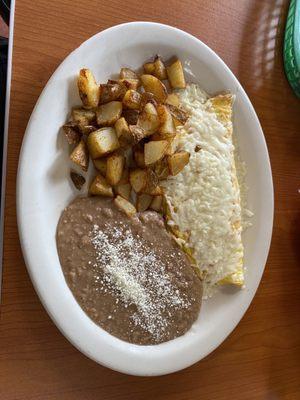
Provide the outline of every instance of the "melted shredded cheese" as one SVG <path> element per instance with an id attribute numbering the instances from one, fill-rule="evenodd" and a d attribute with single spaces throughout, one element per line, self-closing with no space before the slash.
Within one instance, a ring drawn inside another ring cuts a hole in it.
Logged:
<path id="1" fill-rule="evenodd" d="M 183 108 L 190 113 L 190 117 L 185 126 L 179 128 L 182 137 L 179 148 L 190 152 L 190 162 L 179 174 L 165 181 L 164 185 L 167 200 L 171 209 L 171 224 L 177 225 L 180 231 L 189 233 L 188 245 L 194 250 L 193 255 L 200 269 L 204 285 L 204 297 L 210 297 L 218 283 L 242 268 L 243 256 L 241 213 L 240 188 L 237 182 L 234 158 L 234 147 L 231 134 L 232 130 L 231 121 L 221 121 L 213 109 L 212 104 L 207 95 L 196 85 L 188 85 L 186 89 L 179 92 L 180 101 Z"/>

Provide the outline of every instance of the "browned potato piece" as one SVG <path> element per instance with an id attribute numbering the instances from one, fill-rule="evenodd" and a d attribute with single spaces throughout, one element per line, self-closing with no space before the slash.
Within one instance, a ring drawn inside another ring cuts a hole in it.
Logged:
<path id="1" fill-rule="evenodd" d="M 138 79 L 138 75 L 132 70 L 129 68 L 121 68 L 120 73 L 120 79 Z"/>
<path id="2" fill-rule="evenodd" d="M 99 87 L 92 73 L 89 69 L 81 69 L 78 78 L 77 83 L 80 97 L 85 108 L 93 108 L 97 107 L 99 100 Z"/>
<path id="3" fill-rule="evenodd" d="M 125 119 L 128 124 L 131 125 L 136 125 L 138 120 L 139 114 L 139 110 L 125 109 L 123 109 L 122 115 Z"/>
<path id="4" fill-rule="evenodd" d="M 127 89 L 123 86 L 125 85 L 120 84 L 117 82 L 114 83 L 100 84 L 100 98 L 99 103 L 102 104 L 118 100 L 122 100 L 123 97 Z"/>
<path id="5" fill-rule="evenodd" d="M 177 89 L 175 88 L 181 89 L 186 87 L 186 84 L 182 65 L 179 59 L 175 61 L 168 67 L 167 68 L 167 74 L 170 85 L 172 88 Z"/>
<path id="6" fill-rule="evenodd" d="M 119 148 L 119 142 L 114 128 L 109 127 L 105 127 L 93 132 L 88 136 L 87 143 L 91 157 L 94 159 L 98 158 L 110 153 Z"/>
<path id="7" fill-rule="evenodd" d="M 130 198 L 131 191 L 131 187 L 130 183 L 120 184 L 119 182 L 114 188 L 116 194 L 121 196 L 127 200 L 131 199 Z"/>
<path id="8" fill-rule="evenodd" d="M 146 187 L 147 183 L 147 171 L 144 169 L 133 169 L 135 170 L 131 170 L 129 174 L 129 180 L 132 187 L 135 192 L 138 193 L 142 192 Z"/>
<path id="9" fill-rule="evenodd" d="M 165 154 L 166 151 L 168 146 L 168 141 L 166 140 L 162 140 L 160 141 L 151 141 L 145 144 L 144 148 L 145 160 L 145 166 L 150 165 L 162 159 Z"/>
<path id="10" fill-rule="evenodd" d="M 72 161 L 78 165 L 82 168 L 82 170 L 86 171 L 88 170 L 89 160 L 89 156 L 87 147 L 84 141 L 82 139 L 76 147 L 75 147 L 70 156 L 71 161 Z"/>
<path id="11" fill-rule="evenodd" d="M 106 125 L 104 126 L 110 125 L 108 126 L 114 125 L 117 120 L 121 117 L 122 111 L 122 102 L 116 101 L 111 101 L 111 102 L 101 105 L 98 107 L 96 112 L 97 120 L 98 125 Z"/>
<path id="12" fill-rule="evenodd" d="M 118 195 L 114 200 L 115 205 L 129 217 L 133 216 L 136 212 L 136 208 L 130 202 L 124 198 Z"/>
<path id="13" fill-rule="evenodd" d="M 153 170 L 149 168 L 146 169 L 147 173 L 147 182 L 146 186 L 143 190 L 143 193 L 151 194 L 152 195 L 154 190 L 155 193 L 156 188 L 158 185 L 158 178 Z"/>
<path id="14" fill-rule="evenodd" d="M 113 154 L 109 156 L 108 155 L 107 161 L 106 180 L 112 185 L 116 185 L 120 180 L 121 179 L 125 163 L 125 158 L 123 155 L 119 154 Z"/>
<path id="15" fill-rule="evenodd" d="M 108 184 L 105 178 L 101 175 L 97 175 L 90 186 L 89 191 L 90 194 L 95 195 L 99 195 L 109 197 L 113 197 L 113 190 L 111 186 L 111 185 Z"/>
<path id="16" fill-rule="evenodd" d="M 137 166 L 141 168 L 145 168 L 144 152 L 142 148 L 135 148 L 137 149 L 133 149 L 133 156 Z"/>
<path id="17" fill-rule="evenodd" d="M 159 180 L 163 180 L 168 178 L 167 177 L 169 176 L 169 170 L 168 163 L 166 158 L 163 159 L 154 164 L 152 168 Z"/>
<path id="18" fill-rule="evenodd" d="M 151 74 L 150 75 L 154 74 L 155 70 L 155 66 L 154 62 L 148 62 L 143 65 L 144 72 L 147 74 Z"/>
<path id="19" fill-rule="evenodd" d="M 142 212 L 146 211 L 149 207 L 151 203 L 152 199 L 152 196 L 147 194 L 138 194 L 136 200 L 136 207 L 138 212 Z"/>
<path id="20" fill-rule="evenodd" d="M 167 79 L 167 75 L 166 68 L 161 58 L 162 57 L 156 56 L 154 63 L 154 69 L 155 67 L 154 74 L 158 79 L 163 80 Z"/>
<path id="21" fill-rule="evenodd" d="M 98 130 L 96 129 L 98 128 L 93 125 L 88 125 L 84 126 L 79 126 L 80 131 L 85 135 L 87 135 L 87 136 L 92 132 L 96 130 Z"/>
<path id="22" fill-rule="evenodd" d="M 132 133 L 131 133 L 127 122 L 124 117 L 121 117 L 121 118 L 117 120 L 115 124 L 115 128 L 120 144 L 120 146 L 125 146 L 125 147 L 132 144 L 133 140 Z"/>
<path id="23" fill-rule="evenodd" d="M 82 134 L 79 131 L 76 125 L 73 125 L 75 124 L 71 122 L 69 123 L 68 123 L 63 126 L 63 130 L 66 138 L 69 144 L 77 144 L 80 142 Z"/>
<path id="24" fill-rule="evenodd" d="M 107 164 L 107 159 L 105 158 L 101 158 L 93 160 L 94 165 L 97 170 L 104 176 L 106 176 Z"/>
<path id="25" fill-rule="evenodd" d="M 119 79 L 118 82 L 124 86 L 127 89 L 137 90 L 138 86 L 139 88 L 140 83 L 139 79 L 130 79 L 126 78 L 128 79 Z"/>
<path id="26" fill-rule="evenodd" d="M 83 176 L 74 171 L 70 171 L 70 176 L 73 183 L 76 188 L 76 189 L 81 190 L 82 186 L 84 185 L 86 180 L 85 179 Z"/>
<path id="27" fill-rule="evenodd" d="M 159 105 L 157 108 L 158 116 L 160 121 L 159 134 L 163 137 L 168 137 L 173 136 L 176 134 L 176 130 L 172 116 L 167 106 L 163 105 Z"/>
<path id="28" fill-rule="evenodd" d="M 130 89 L 125 94 L 123 100 L 123 105 L 128 108 L 133 109 L 137 109 L 137 111 L 140 107 L 141 99 L 141 94 L 138 92 L 134 90 Z"/>
<path id="29" fill-rule="evenodd" d="M 129 183 L 129 170 L 126 168 L 124 168 L 123 171 L 122 176 L 118 184 L 124 184 Z"/>
<path id="30" fill-rule="evenodd" d="M 170 105 L 177 107 L 180 105 L 178 104 L 180 104 L 178 95 L 174 93 L 170 93 L 172 94 L 168 94 L 166 101 L 167 104 Z"/>
<path id="31" fill-rule="evenodd" d="M 90 110 L 86 110 L 82 108 L 73 108 L 72 111 L 72 119 L 79 127 L 83 126 L 92 125 L 96 120 L 96 115 L 94 111 Z"/>
<path id="32" fill-rule="evenodd" d="M 152 211 L 153 210 L 157 212 L 160 212 L 162 209 L 162 201 L 163 199 L 161 195 L 157 195 L 159 196 L 154 196 L 149 207 Z"/>
<path id="33" fill-rule="evenodd" d="M 140 141 L 145 137 L 147 136 L 147 134 L 144 130 L 144 129 L 136 125 L 129 125 L 129 129 L 132 136 L 132 144 L 136 144 Z"/>
<path id="34" fill-rule="evenodd" d="M 180 137 L 178 134 L 173 137 L 169 139 L 168 138 L 168 143 L 169 143 L 165 154 L 167 155 L 171 155 L 175 153 L 178 147 L 180 139 Z"/>
<path id="35" fill-rule="evenodd" d="M 183 125 L 185 124 L 189 117 L 188 113 L 178 107 L 177 107 L 173 105 L 169 105 L 167 106 L 173 118 L 174 118 L 177 120 Z"/>
<path id="36" fill-rule="evenodd" d="M 141 99 L 140 108 L 141 112 L 143 110 L 147 103 L 152 103 L 156 108 L 157 104 L 157 100 L 156 102 L 155 97 L 153 94 L 154 93 L 147 92 L 143 92 L 141 95 Z"/>
<path id="37" fill-rule="evenodd" d="M 157 186 L 151 190 L 150 189 L 147 193 L 154 196 L 162 195 L 163 193 L 163 191 L 161 187 L 159 186 Z"/>
<path id="38" fill-rule="evenodd" d="M 181 151 L 172 155 L 167 158 L 169 169 L 172 176 L 176 175 L 187 165 L 189 161 L 190 155 L 187 151 Z"/>
<path id="39" fill-rule="evenodd" d="M 159 117 L 157 111 L 155 107 L 152 103 L 147 103 L 144 108 L 144 109 L 141 114 L 140 114 L 137 122 L 137 126 L 141 127 L 145 132 L 147 136 L 151 135 L 159 128 L 160 122 Z"/>
<path id="40" fill-rule="evenodd" d="M 160 103 L 164 103 L 167 97 L 167 90 L 165 86 L 159 79 L 152 75 L 146 74 L 140 76 L 140 78 L 143 86 L 146 92 L 150 92 L 154 94 L 155 98 L 155 100 L 159 102 Z"/>

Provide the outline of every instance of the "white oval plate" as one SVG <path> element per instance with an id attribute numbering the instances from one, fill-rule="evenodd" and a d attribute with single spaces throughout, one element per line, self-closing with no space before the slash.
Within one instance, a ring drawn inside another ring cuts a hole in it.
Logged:
<path id="1" fill-rule="evenodd" d="M 97 34 L 85 42 L 65 59 L 52 76 L 38 100 L 27 127 L 20 156 L 17 186 L 17 208 L 19 232 L 25 261 L 34 286 L 44 306 L 59 329 L 77 348 L 93 360 L 115 370 L 134 375 L 162 375 L 182 369 L 200 360 L 214 350 L 230 333 L 241 319 L 253 298 L 260 281 L 267 258 L 271 236 L 273 219 L 273 191 L 271 171 L 267 149 L 262 130 L 252 105 L 238 81 L 221 59 L 209 48 L 195 37 L 172 27 L 154 23 L 136 22 L 116 26 Z M 248 166 L 247 183 L 249 187 L 248 200 L 249 208 L 254 211 L 253 226 L 245 232 L 243 239 L 245 246 L 246 286 L 245 290 L 221 291 L 213 298 L 204 302 L 198 320 L 185 335 L 169 342 L 154 346 L 140 346 L 129 344 L 110 335 L 95 324 L 82 310 L 75 300 L 65 281 L 58 258 L 55 239 L 56 227 L 62 209 L 77 195 L 69 179 L 68 147 L 59 131 L 71 107 L 80 103 L 77 91 L 75 77 L 81 67 L 91 68 L 98 81 L 105 81 L 112 73 L 117 73 L 121 66 L 139 67 L 148 59 L 157 53 L 166 58 L 176 55 L 183 61 L 190 81 L 195 82 L 210 93 L 228 90 L 237 95 L 234 110 L 234 131 L 238 138 L 241 156 Z"/>

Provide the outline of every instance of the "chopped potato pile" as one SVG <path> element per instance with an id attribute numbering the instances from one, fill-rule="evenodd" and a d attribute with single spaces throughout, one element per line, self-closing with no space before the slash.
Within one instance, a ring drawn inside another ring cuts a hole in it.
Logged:
<path id="1" fill-rule="evenodd" d="M 130 217 L 137 211 L 141 212 L 150 209 L 161 212 L 163 203 L 163 191 L 159 182 L 179 173 L 189 161 L 189 153 L 177 150 L 180 137 L 175 127 L 184 125 L 188 118 L 187 113 L 180 108 L 179 98 L 173 89 L 183 89 L 186 85 L 182 64 L 178 59 L 166 66 L 161 57 L 156 56 L 154 60 L 143 65 L 143 74 L 138 74 L 129 68 L 121 68 L 118 80 L 109 80 L 104 84 L 98 85 L 90 69 L 81 69 L 77 81 L 82 106 L 73 108 L 70 121 L 63 126 L 64 133 L 69 144 L 75 147 L 71 151 L 70 159 L 86 173 L 91 158 L 97 174 L 89 187 L 89 194 L 115 198 L 114 203 Z M 71 170 L 70 176 L 76 188 L 80 190 L 85 182 L 85 178 L 76 172 Z"/>

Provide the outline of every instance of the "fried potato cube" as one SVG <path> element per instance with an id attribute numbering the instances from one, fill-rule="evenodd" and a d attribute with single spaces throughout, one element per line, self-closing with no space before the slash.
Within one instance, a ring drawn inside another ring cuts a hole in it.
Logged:
<path id="1" fill-rule="evenodd" d="M 147 168 L 146 170 L 147 174 L 146 183 L 147 181 L 146 186 L 143 190 L 143 193 L 149 194 L 151 195 L 156 193 L 156 189 L 158 186 L 158 182 L 159 182 L 158 178 L 155 173 L 151 168 Z"/>
<path id="2" fill-rule="evenodd" d="M 115 124 L 115 128 L 120 144 L 120 146 L 125 146 L 125 147 L 132 144 L 133 140 L 132 134 L 129 128 L 129 126 L 127 122 L 124 117 L 121 117 L 121 118 L 117 120 Z"/>
<path id="3" fill-rule="evenodd" d="M 131 199 L 130 198 L 131 190 L 132 189 L 130 183 L 120 184 L 119 182 L 114 188 L 114 190 L 116 194 L 121 196 L 127 200 Z"/>
<path id="4" fill-rule="evenodd" d="M 132 187 L 135 192 L 138 193 L 142 192 L 146 187 L 147 183 L 147 177 L 148 179 L 147 172 L 145 169 L 134 169 L 130 171 L 129 176 L 129 180 Z"/>
<path id="5" fill-rule="evenodd" d="M 172 63 L 168 68 L 167 66 L 167 74 L 170 85 L 173 89 L 182 89 L 186 87 L 186 84 L 182 65 L 180 60 L 177 59 L 176 61 Z"/>
<path id="6" fill-rule="evenodd" d="M 141 168 L 145 168 L 145 165 L 144 152 L 142 148 L 137 148 L 133 149 L 133 157 L 135 161 L 137 166 Z"/>
<path id="7" fill-rule="evenodd" d="M 163 190 L 162 187 L 157 185 L 157 186 L 152 189 L 147 191 L 147 194 L 149 194 L 153 196 L 163 195 L 161 194 L 163 194 Z"/>
<path id="8" fill-rule="evenodd" d="M 81 140 L 71 153 L 70 158 L 73 162 L 80 166 L 83 171 L 87 171 L 88 170 L 89 160 L 89 156 L 87 147 L 84 141 L 82 140 Z"/>
<path id="9" fill-rule="evenodd" d="M 122 176 L 118 184 L 124 184 L 129 183 L 129 172 L 128 168 L 125 167 L 123 170 Z"/>
<path id="10" fill-rule="evenodd" d="M 80 127 L 90 125 L 92 125 L 96 120 L 96 115 L 94 111 L 92 110 L 88 110 L 81 108 L 80 108 L 77 107 L 72 109 L 72 114 L 71 112 L 72 120 Z"/>
<path id="11" fill-rule="evenodd" d="M 154 63 L 154 77 L 155 75 L 158 79 L 163 80 L 167 79 L 167 75 L 166 68 L 161 58 L 162 57 L 156 56 Z"/>
<path id="12" fill-rule="evenodd" d="M 149 208 L 157 212 L 161 212 L 162 210 L 162 202 L 163 198 L 162 195 L 156 195 L 158 196 L 154 196 L 150 204 Z"/>
<path id="13" fill-rule="evenodd" d="M 151 141 L 145 144 L 144 148 L 145 160 L 145 166 L 150 165 L 155 163 L 163 158 L 167 149 L 168 145 L 169 144 L 167 140 L 162 140 L 160 141 Z"/>
<path id="14" fill-rule="evenodd" d="M 122 85 L 128 90 L 128 89 L 137 90 L 137 89 L 140 85 L 140 80 L 138 79 L 127 78 L 125 79 L 119 79 L 118 82 Z"/>
<path id="15" fill-rule="evenodd" d="M 80 142 L 82 134 L 81 133 L 78 129 L 76 125 L 73 123 L 71 122 L 66 124 L 62 127 L 66 138 L 69 144 L 77 144 Z"/>
<path id="16" fill-rule="evenodd" d="M 140 114 L 137 122 L 137 126 L 141 127 L 145 132 L 147 137 L 153 134 L 159 128 L 160 122 L 159 117 L 157 111 L 155 107 L 152 103 L 147 103 L 144 108 L 144 109 L 141 114 Z"/>
<path id="17" fill-rule="evenodd" d="M 81 190 L 82 186 L 84 185 L 86 180 L 85 179 L 83 176 L 74 171 L 70 171 L 70 177 L 73 183 L 76 188 L 76 189 Z"/>
<path id="18" fill-rule="evenodd" d="M 161 180 L 168 179 L 166 178 L 170 175 L 168 163 L 166 157 L 154 164 L 152 168 L 159 180 Z"/>
<path id="19" fill-rule="evenodd" d="M 123 105 L 128 108 L 133 109 L 137 109 L 137 111 L 140 107 L 141 99 L 141 94 L 135 90 L 129 89 L 125 94 L 123 98 Z"/>
<path id="20" fill-rule="evenodd" d="M 145 74 L 148 74 L 153 75 L 155 72 L 155 66 L 154 62 L 148 62 L 144 64 L 143 67 Z"/>
<path id="21" fill-rule="evenodd" d="M 173 136 L 176 134 L 176 130 L 172 116 L 167 106 L 163 105 L 159 105 L 157 108 L 158 116 L 160 121 L 159 134 L 163 137 L 168 137 Z"/>
<path id="22" fill-rule="evenodd" d="M 183 168 L 187 165 L 189 161 L 190 155 L 188 152 L 184 151 L 180 151 L 172 155 L 167 158 L 169 169 L 172 176 L 176 175 L 180 172 L 181 172 Z"/>
<path id="23" fill-rule="evenodd" d="M 142 95 L 141 96 L 140 109 L 142 112 L 147 103 L 152 103 L 155 108 L 157 105 L 157 101 L 155 99 L 155 95 L 154 97 L 153 93 L 148 92 L 144 92 L 140 94 Z"/>
<path id="24" fill-rule="evenodd" d="M 110 153 L 119 148 L 119 142 L 114 128 L 110 127 L 105 127 L 93 132 L 88 136 L 87 143 L 90 154 L 93 159 L 99 158 L 109 153 Z"/>
<path id="25" fill-rule="evenodd" d="M 114 125 L 117 120 L 121 117 L 122 111 L 122 102 L 116 101 L 112 101 L 110 102 L 99 106 L 96 111 L 97 121 L 98 125 L 103 126 L 109 126 Z"/>
<path id="26" fill-rule="evenodd" d="M 169 104 L 168 106 L 167 106 L 173 118 L 174 118 L 182 124 L 180 125 L 184 125 L 188 119 L 189 117 L 188 113 L 178 107 Z"/>
<path id="27" fill-rule="evenodd" d="M 99 87 L 92 73 L 89 69 L 81 69 L 78 76 L 77 83 L 80 97 L 82 101 L 84 107 L 89 108 L 94 108 L 98 106 L 100 93 L 99 91 Z"/>
<path id="28" fill-rule="evenodd" d="M 101 158 L 97 159 L 94 159 L 93 162 L 94 165 L 97 170 L 104 176 L 106 176 L 107 164 L 107 159 L 105 158 Z"/>
<path id="29" fill-rule="evenodd" d="M 113 154 L 107 157 L 107 162 L 106 179 L 108 183 L 112 185 L 116 185 L 120 180 L 121 179 L 125 163 L 125 159 L 124 155 L 120 154 Z"/>
<path id="30" fill-rule="evenodd" d="M 136 208 L 127 200 L 119 195 L 114 199 L 114 201 L 115 205 L 129 217 L 132 217 L 135 213 L 136 215 Z"/>
<path id="31" fill-rule="evenodd" d="M 180 140 L 180 136 L 181 135 L 177 134 L 175 136 L 169 139 L 168 138 L 168 143 L 169 143 L 165 154 L 169 156 L 175 153 L 178 147 Z"/>
<path id="32" fill-rule="evenodd" d="M 177 107 L 178 107 L 180 103 L 178 95 L 175 93 L 170 93 L 172 94 L 168 94 L 166 101 L 166 104 L 171 105 Z"/>
<path id="33" fill-rule="evenodd" d="M 132 69 L 128 68 L 121 68 L 120 73 L 120 79 L 137 79 L 138 81 L 138 76 Z"/>
<path id="34" fill-rule="evenodd" d="M 101 84 L 100 87 L 100 96 L 99 103 L 102 104 L 108 103 L 112 101 L 121 100 L 122 100 L 126 92 L 126 87 L 118 82 L 114 82 L 114 83 Z"/>
<path id="35" fill-rule="evenodd" d="M 126 122 L 130 125 L 136 125 L 138 120 L 139 114 L 140 113 L 139 110 L 127 109 L 123 109 L 122 116 L 125 118 Z"/>
<path id="36" fill-rule="evenodd" d="M 108 184 L 106 180 L 103 176 L 99 174 L 95 178 L 91 184 L 89 189 L 89 193 L 93 195 L 99 195 L 108 197 L 112 197 L 114 196 L 112 186 Z"/>
<path id="37" fill-rule="evenodd" d="M 149 207 L 152 201 L 153 196 L 146 194 L 138 194 L 136 200 L 136 207 L 138 212 L 142 212 L 146 211 Z"/>
<path id="38" fill-rule="evenodd" d="M 129 129 L 132 136 L 132 144 L 136 144 L 141 141 L 141 140 L 147 136 L 147 134 L 144 129 L 136 125 L 129 125 Z"/>
<path id="39" fill-rule="evenodd" d="M 159 79 L 152 75 L 146 74 L 142 75 L 141 75 L 140 79 L 143 86 L 146 92 L 151 92 L 155 96 L 155 100 L 160 103 L 164 103 L 167 97 L 167 90 L 165 86 Z"/>

